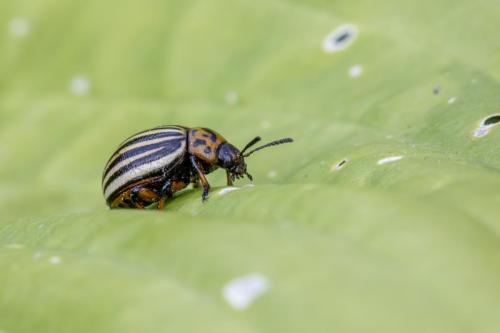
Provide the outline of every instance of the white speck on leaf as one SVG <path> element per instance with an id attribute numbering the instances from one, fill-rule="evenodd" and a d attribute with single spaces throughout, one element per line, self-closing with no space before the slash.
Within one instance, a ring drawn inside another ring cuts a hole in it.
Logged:
<path id="1" fill-rule="evenodd" d="M 474 136 L 477 137 L 482 137 L 487 135 L 488 134 L 488 130 L 487 127 L 483 126 L 481 126 L 481 127 L 477 129 L 474 133 Z"/>
<path id="2" fill-rule="evenodd" d="M 91 86 L 90 80 L 85 76 L 83 75 L 78 75 L 74 77 L 73 77 L 70 84 L 70 90 L 74 95 L 79 96 L 84 96 L 88 94 L 90 92 Z"/>
<path id="3" fill-rule="evenodd" d="M 245 185 L 244 186 L 244 187 L 249 188 L 255 187 L 255 185 L 253 184 L 247 184 Z"/>
<path id="4" fill-rule="evenodd" d="M 30 22 L 27 18 L 21 17 L 16 17 L 18 18 L 14 18 L 9 22 L 8 26 L 10 34 L 14 37 L 19 38 L 26 36 L 29 32 L 31 28 L 31 24 Z"/>
<path id="5" fill-rule="evenodd" d="M 274 170 L 272 170 L 268 172 L 267 177 L 273 179 L 271 178 L 275 178 L 277 176 L 277 172 Z"/>
<path id="6" fill-rule="evenodd" d="M 231 187 L 226 187 L 222 189 L 217 193 L 220 195 L 222 195 L 241 189 L 238 187 L 229 186 Z"/>
<path id="7" fill-rule="evenodd" d="M 43 255 L 43 253 L 39 251 L 38 251 L 34 253 L 33 256 L 34 259 L 40 259 Z"/>
<path id="8" fill-rule="evenodd" d="M 17 243 L 10 243 L 12 244 L 7 244 L 6 243 L 5 248 L 15 250 L 19 250 L 24 248 L 25 246 L 25 245 Z"/>
<path id="9" fill-rule="evenodd" d="M 230 281 L 223 287 L 223 297 L 235 310 L 244 310 L 250 306 L 256 299 L 270 289 L 270 282 L 266 277 L 258 273 L 254 273 Z"/>
<path id="10" fill-rule="evenodd" d="M 355 65 L 349 68 L 349 76 L 355 78 L 361 76 L 363 69 L 361 65 Z"/>
<path id="11" fill-rule="evenodd" d="M 49 263 L 55 265 L 60 264 L 62 261 L 60 257 L 58 256 L 53 256 L 49 258 Z"/>
<path id="12" fill-rule="evenodd" d="M 454 96 L 450 97 L 448 100 L 448 104 L 452 104 L 456 102 L 457 98 Z"/>
<path id="13" fill-rule="evenodd" d="M 237 104 L 239 100 L 239 96 L 238 92 L 234 91 L 228 91 L 225 96 L 226 103 L 231 106 L 235 105 Z"/>
<path id="14" fill-rule="evenodd" d="M 324 39 L 322 45 L 324 52 L 331 53 L 343 50 L 349 46 L 354 40 L 357 35 L 357 28 L 353 25 L 346 24 L 348 25 L 343 25 L 339 27 L 327 35 Z"/>
<path id="15" fill-rule="evenodd" d="M 286 229 L 290 229 L 292 225 L 293 224 L 289 221 L 282 221 L 279 225 L 280 228 L 286 230 Z"/>
<path id="16" fill-rule="evenodd" d="M 391 156 L 378 160 L 377 163 L 379 165 L 381 165 L 397 161 L 401 160 L 404 157 L 402 156 Z"/>
<path id="17" fill-rule="evenodd" d="M 271 126 L 272 126 L 270 122 L 265 120 L 266 121 L 262 121 L 260 125 L 261 129 L 265 129 L 263 130 L 271 128 Z"/>

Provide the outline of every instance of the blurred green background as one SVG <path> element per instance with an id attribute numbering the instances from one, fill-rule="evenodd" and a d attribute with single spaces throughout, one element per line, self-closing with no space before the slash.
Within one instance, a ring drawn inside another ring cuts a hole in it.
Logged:
<path id="1" fill-rule="evenodd" d="M 482 120 L 500 112 L 500 2 L 493 0 L 350 1 L 298 0 L 122 1 L 2 0 L 0 12 L 0 332 L 500 332 L 500 126 L 478 129 Z M 291 135 L 297 142 L 257 153 L 248 162 L 255 187 L 241 180 L 236 191 L 221 193 L 226 177 L 221 170 L 209 176 L 213 188 L 209 201 L 202 205 L 199 190 L 187 190 L 168 203 L 164 211 L 108 210 L 102 197 L 100 179 L 104 164 L 119 142 L 134 132 L 164 124 L 212 127 L 240 148 L 257 134 L 268 140 Z M 351 38 L 335 36 L 342 28 L 351 29 Z M 331 51 L 337 37 L 345 49 Z M 243 297 L 244 306 L 234 305 L 235 298 Z"/>

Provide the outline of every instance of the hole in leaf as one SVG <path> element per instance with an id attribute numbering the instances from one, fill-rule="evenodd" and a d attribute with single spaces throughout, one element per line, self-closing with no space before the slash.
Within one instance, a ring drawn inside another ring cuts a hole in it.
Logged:
<path id="1" fill-rule="evenodd" d="M 330 171 L 337 171 L 343 168 L 346 164 L 348 162 L 347 159 L 344 159 L 342 160 L 338 163 L 336 165 L 332 165 L 330 169 Z"/>
<path id="2" fill-rule="evenodd" d="M 484 125 L 489 126 L 497 124 L 500 122 L 500 114 L 498 115 L 494 115 L 489 117 L 484 120 Z"/>
<path id="3" fill-rule="evenodd" d="M 348 45 L 352 43 L 357 34 L 357 30 L 355 26 L 351 25 L 343 25 L 338 28 L 326 36 L 323 42 L 323 50 L 328 53 L 331 53 L 345 49 Z"/>
<path id="4" fill-rule="evenodd" d="M 499 124 L 500 124 L 500 114 L 495 114 L 485 118 L 480 124 L 478 128 L 474 131 L 474 137 L 481 137 L 485 136 L 489 133 L 490 129 Z"/>

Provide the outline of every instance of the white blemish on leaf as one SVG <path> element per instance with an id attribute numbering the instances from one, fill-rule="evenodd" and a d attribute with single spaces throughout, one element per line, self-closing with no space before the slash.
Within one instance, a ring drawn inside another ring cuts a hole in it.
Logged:
<path id="1" fill-rule="evenodd" d="M 49 263 L 55 265 L 60 264 L 62 261 L 60 257 L 58 256 L 53 256 L 49 258 Z"/>
<path id="2" fill-rule="evenodd" d="M 237 104 L 239 100 L 239 96 L 238 92 L 234 91 L 228 91 L 225 96 L 225 100 L 228 105 L 232 106 Z"/>
<path id="3" fill-rule="evenodd" d="M 272 170 L 268 172 L 267 177 L 273 179 L 271 178 L 275 178 L 277 176 L 277 172 L 274 170 Z"/>
<path id="4" fill-rule="evenodd" d="M 13 250 L 19 250 L 25 248 L 25 245 L 17 243 L 10 243 L 12 244 L 7 244 L 6 243 L 5 248 Z"/>
<path id="5" fill-rule="evenodd" d="M 355 65 L 349 68 L 349 76 L 355 78 L 361 76 L 362 72 L 363 74 L 363 69 L 361 65 Z"/>
<path id="6" fill-rule="evenodd" d="M 79 96 L 84 96 L 88 94 L 90 92 L 91 86 L 90 80 L 85 76 L 83 75 L 78 75 L 74 77 L 73 77 L 70 84 L 70 90 L 74 95 Z"/>
<path id="7" fill-rule="evenodd" d="M 478 128 L 474 133 L 474 137 L 478 137 L 477 138 L 485 136 L 488 134 L 488 131 L 486 127 L 482 126 Z"/>
<path id="8" fill-rule="evenodd" d="M 219 195 L 223 195 L 240 189 L 241 188 L 235 187 L 229 186 L 231 187 L 226 187 L 222 189 L 218 192 Z"/>
<path id="9" fill-rule="evenodd" d="M 283 230 L 290 229 L 292 227 L 292 223 L 290 221 L 284 220 L 286 221 L 282 221 L 279 225 L 280 229 L 285 229 Z"/>
<path id="10" fill-rule="evenodd" d="M 31 24 L 29 20 L 27 18 L 21 17 L 16 17 L 18 18 L 14 18 L 9 22 L 8 27 L 10 33 L 12 37 L 20 38 L 26 36 L 29 32 L 31 28 Z"/>
<path id="11" fill-rule="evenodd" d="M 404 157 L 402 156 L 391 156 L 378 160 L 377 163 L 379 165 L 381 165 L 397 161 L 402 159 Z"/>
<path id="12" fill-rule="evenodd" d="M 452 104 L 456 102 L 457 98 L 458 97 L 453 96 L 448 99 L 448 104 Z"/>
<path id="13" fill-rule="evenodd" d="M 34 253 L 33 256 L 34 259 L 40 259 L 43 255 L 44 254 L 40 251 L 38 251 Z"/>
<path id="14" fill-rule="evenodd" d="M 271 124 L 269 121 L 263 120 L 265 121 L 262 121 L 260 125 L 261 129 L 265 129 L 263 130 L 271 128 L 272 125 Z"/>
<path id="15" fill-rule="evenodd" d="M 357 35 L 357 28 L 353 25 L 342 25 L 327 35 L 324 39 L 322 45 L 324 52 L 331 53 L 343 50 L 349 46 L 353 41 Z"/>
<path id="16" fill-rule="evenodd" d="M 223 297 L 235 310 L 244 310 L 250 306 L 256 299 L 270 289 L 270 282 L 266 277 L 258 273 L 254 273 L 233 280 L 226 284 L 223 289 Z"/>
<path id="17" fill-rule="evenodd" d="M 255 187 L 255 185 L 253 184 L 247 184 L 245 185 L 244 186 L 244 187 L 249 188 Z"/>

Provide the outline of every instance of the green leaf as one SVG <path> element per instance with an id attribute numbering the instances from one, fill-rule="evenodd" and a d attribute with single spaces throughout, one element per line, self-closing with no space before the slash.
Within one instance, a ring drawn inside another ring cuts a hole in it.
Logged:
<path id="1" fill-rule="evenodd" d="M 500 126 L 494 126 L 500 113 L 500 67 L 498 27 L 500 8 L 495 1 L 322 1 L 318 0 L 222 1 L 105 1 L 19 0 L 0 3 L 0 174 L 0 332 L 477 332 L 499 332 L 500 300 Z M 104 164 L 117 145 L 129 134 L 163 124 L 212 127 L 239 148 L 259 134 L 265 141 L 290 136 L 296 142 L 255 153 L 247 161 L 255 186 L 239 180 L 236 191 L 224 190 L 225 174 L 220 170 L 208 176 L 212 189 L 208 202 L 202 203 L 199 188 L 179 192 L 163 211 L 108 210 L 103 199 L 100 182 Z M 245 306 L 237 308 L 225 292 L 246 277 L 250 295 Z M 343 49 L 329 53 L 324 39 L 344 26 L 352 30 Z"/>

